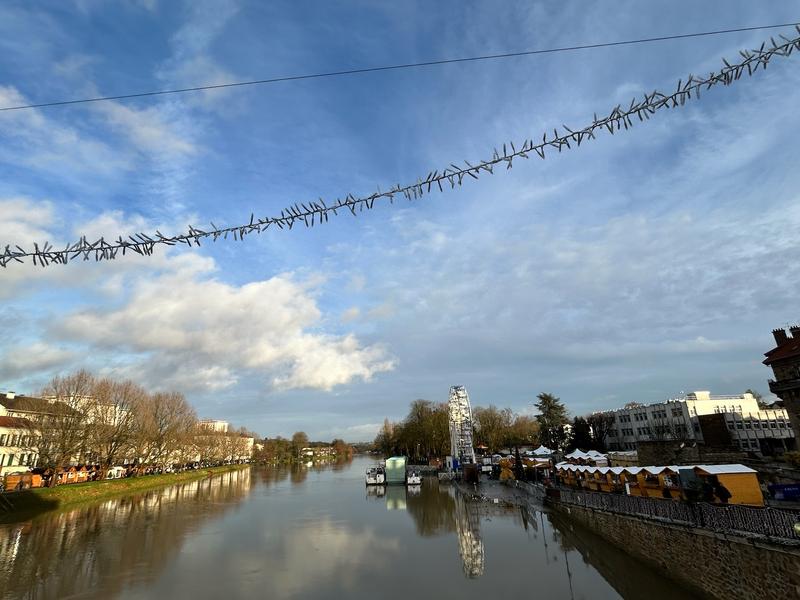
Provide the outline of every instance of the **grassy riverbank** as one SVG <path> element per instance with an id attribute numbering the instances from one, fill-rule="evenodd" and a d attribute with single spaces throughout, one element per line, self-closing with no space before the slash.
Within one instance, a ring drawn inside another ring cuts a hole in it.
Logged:
<path id="1" fill-rule="evenodd" d="M 13 505 L 13 509 L 7 510 L 0 499 L 0 523 L 11 523 L 29 519 L 42 513 L 74 507 L 81 504 L 104 500 L 128 495 L 203 478 L 212 475 L 248 468 L 250 465 L 230 465 L 218 467 L 213 467 L 170 474 L 144 476 L 112 480 L 63 485 L 52 488 L 41 488 L 3 495 Z"/>

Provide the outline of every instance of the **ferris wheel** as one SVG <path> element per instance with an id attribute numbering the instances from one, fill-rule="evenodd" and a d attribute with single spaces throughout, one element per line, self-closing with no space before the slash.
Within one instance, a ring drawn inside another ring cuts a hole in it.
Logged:
<path id="1" fill-rule="evenodd" d="M 454 458 L 458 459 L 461 464 L 472 464 L 476 463 L 473 442 L 473 422 L 469 398 L 465 386 L 451 386 L 448 405 L 449 423 L 451 442 L 451 453 Z"/>

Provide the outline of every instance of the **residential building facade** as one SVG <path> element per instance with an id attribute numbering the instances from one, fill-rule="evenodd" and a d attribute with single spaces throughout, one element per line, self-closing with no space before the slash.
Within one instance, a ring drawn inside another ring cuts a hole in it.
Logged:
<path id="1" fill-rule="evenodd" d="M 696 391 L 679 398 L 648 405 L 635 404 L 619 410 L 610 411 L 615 421 L 608 434 L 607 443 L 610 450 L 635 450 L 639 441 L 665 441 L 670 440 L 705 443 L 700 417 L 704 415 L 720 415 L 719 419 L 724 419 L 731 445 L 741 450 L 769 454 L 794 449 L 796 445 L 796 438 L 786 410 L 781 408 L 762 409 L 752 394 L 746 393 L 739 395 L 712 395 L 707 391 Z"/>
<path id="2" fill-rule="evenodd" d="M 4 406 L 0 403 L 0 478 L 8 473 L 20 471 L 26 471 L 36 466 L 38 462 L 38 436 L 28 420 L 17 416 L 10 416 Z"/>
<path id="3" fill-rule="evenodd" d="M 221 420 L 205 419 L 199 420 L 199 425 L 204 428 L 216 433 L 228 433 L 230 427 L 229 422 Z"/>

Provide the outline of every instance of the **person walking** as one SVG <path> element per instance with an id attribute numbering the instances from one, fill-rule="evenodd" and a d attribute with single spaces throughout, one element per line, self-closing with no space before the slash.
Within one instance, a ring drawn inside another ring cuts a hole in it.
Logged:
<path id="1" fill-rule="evenodd" d="M 724 486 L 721 482 L 717 481 L 714 490 L 714 495 L 718 498 L 720 503 L 724 504 L 728 504 L 729 500 L 732 496 L 731 492 Z"/>

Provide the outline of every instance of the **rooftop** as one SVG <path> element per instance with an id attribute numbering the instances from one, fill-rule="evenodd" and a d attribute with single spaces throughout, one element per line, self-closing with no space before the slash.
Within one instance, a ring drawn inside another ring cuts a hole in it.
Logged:
<path id="1" fill-rule="evenodd" d="M 800 339 L 795 335 L 790 337 L 785 335 L 776 337 L 777 346 L 771 350 L 765 353 L 766 358 L 762 364 L 768 365 L 774 362 L 781 360 L 800 356 Z"/>
<path id="2" fill-rule="evenodd" d="M 636 474 L 642 471 L 653 474 L 658 474 L 665 470 L 677 473 L 681 470 L 686 469 L 694 469 L 706 474 L 729 474 L 756 473 L 756 471 L 744 465 L 740 464 L 706 465 L 687 465 L 649 466 L 640 467 L 636 466 L 620 467 L 598 467 L 582 465 L 577 465 L 563 462 L 556 465 L 556 469 L 592 473 L 598 472 L 602 474 L 609 472 L 616 474 L 624 472 L 631 474 Z"/>
<path id="3" fill-rule="evenodd" d="M 0 416 L 0 427 L 15 428 L 27 428 L 31 426 L 31 422 L 27 419 L 16 417 Z"/>
<path id="4" fill-rule="evenodd" d="M 41 398 L 21 395 L 16 395 L 11 398 L 0 394 L 0 404 L 10 411 L 31 412 L 53 412 L 53 404 Z"/>

